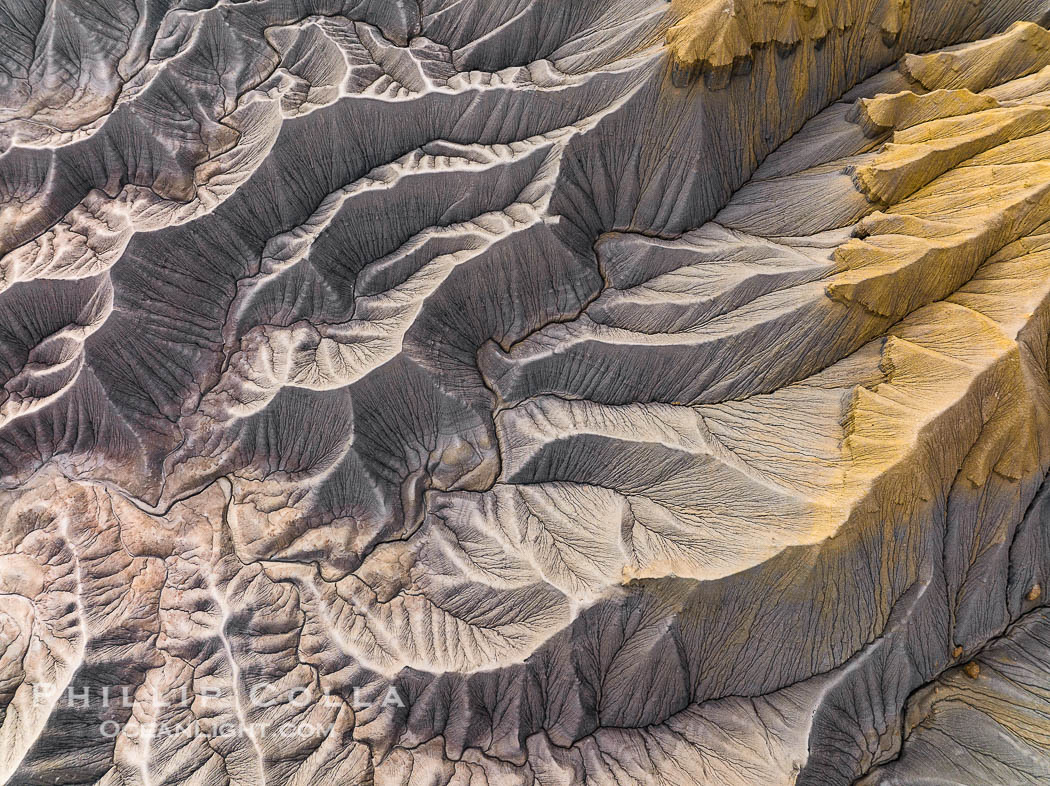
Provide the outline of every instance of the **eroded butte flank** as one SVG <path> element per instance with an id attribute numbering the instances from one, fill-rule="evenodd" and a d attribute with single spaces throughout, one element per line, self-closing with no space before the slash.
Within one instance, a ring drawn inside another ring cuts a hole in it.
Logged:
<path id="1" fill-rule="evenodd" d="M 0 4 L 0 630 L 0 783 L 73 785 L 386 784 L 1037 784 L 1050 780 L 1050 743 L 1044 730 L 1050 661 L 1044 588 L 1050 587 L 1050 44 L 1046 4 L 1032 0 L 610 0 L 74 3 Z"/>

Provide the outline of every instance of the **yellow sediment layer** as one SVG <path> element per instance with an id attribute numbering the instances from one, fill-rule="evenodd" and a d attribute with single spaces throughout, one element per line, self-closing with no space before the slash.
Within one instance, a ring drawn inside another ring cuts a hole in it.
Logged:
<path id="1" fill-rule="evenodd" d="M 793 46 L 806 42 L 818 42 L 834 31 L 842 32 L 854 25 L 863 12 L 867 18 L 875 18 L 885 36 L 896 37 L 904 27 L 909 7 L 909 0 L 883 0 L 870 10 L 858 0 L 673 0 L 672 11 L 680 20 L 668 30 L 667 44 L 676 62 L 683 67 L 703 65 L 721 67 L 732 65 L 734 61 L 749 57 L 754 47 L 770 44 Z"/>

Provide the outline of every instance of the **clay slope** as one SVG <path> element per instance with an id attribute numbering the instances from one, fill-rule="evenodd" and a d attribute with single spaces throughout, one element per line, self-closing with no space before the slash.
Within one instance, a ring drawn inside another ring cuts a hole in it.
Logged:
<path id="1" fill-rule="evenodd" d="M 1050 456 L 1050 41 L 1040 1 L 596 1 L 278 3 L 5 6 L 0 23 L 11 43 L 0 76 L 0 781 L 21 784 L 746 784 L 1039 783 L 1050 779 L 1050 747 L 1044 727 L 1050 668 L 1044 617 L 1050 548 L 1045 503 Z"/>

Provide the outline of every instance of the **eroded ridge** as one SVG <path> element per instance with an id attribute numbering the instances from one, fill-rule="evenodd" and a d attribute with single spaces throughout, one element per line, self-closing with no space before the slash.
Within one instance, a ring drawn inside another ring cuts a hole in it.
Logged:
<path id="1" fill-rule="evenodd" d="M 1042 701 L 1048 688 L 1044 604 L 1050 553 L 1045 501 L 1050 458 L 1050 42 L 1038 2 L 755 2 L 425 2 L 139 8 L 134 25 L 107 25 L 87 3 L 0 18 L 12 33 L 0 120 L 0 516 L 0 779 L 12 784 L 609 784 L 898 783 L 947 776 L 937 760 L 954 758 L 957 782 L 1040 782 L 1050 777 Z M 904 54 L 982 35 L 989 37 L 929 54 Z"/>

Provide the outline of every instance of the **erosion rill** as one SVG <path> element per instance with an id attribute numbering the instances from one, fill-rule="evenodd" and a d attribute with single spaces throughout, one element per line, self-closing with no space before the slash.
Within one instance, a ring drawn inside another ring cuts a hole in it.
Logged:
<path id="1" fill-rule="evenodd" d="M 1050 189 L 1050 30 L 1050 0 L 258 0 L 249 3 L 101 0 L 0 0 L 0 782 L 18 786 L 490 786 L 1047 784 L 1050 780 Z"/>

